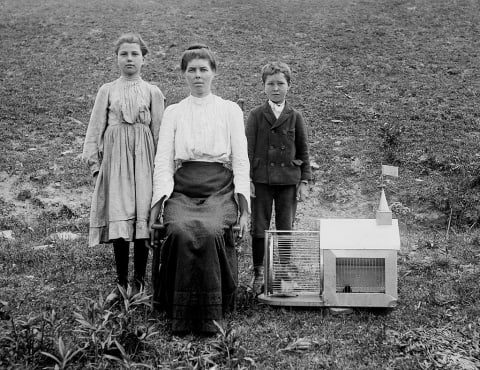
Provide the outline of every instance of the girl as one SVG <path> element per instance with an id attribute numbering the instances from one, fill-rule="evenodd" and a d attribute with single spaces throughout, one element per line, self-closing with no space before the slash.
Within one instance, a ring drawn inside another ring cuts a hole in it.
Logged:
<path id="1" fill-rule="evenodd" d="M 95 183 L 91 206 L 90 222 L 89 245 L 93 246 L 102 243 L 113 243 L 118 284 L 126 289 L 128 281 L 129 242 L 134 241 L 134 273 L 133 288 L 137 291 L 143 289 L 145 272 L 148 256 L 149 216 L 152 193 L 152 182 L 154 159 L 160 126 L 164 108 L 164 97 L 159 88 L 146 82 L 141 79 L 141 69 L 144 63 L 144 58 L 148 51 L 146 44 L 138 34 L 129 33 L 121 36 L 115 44 L 115 52 L 120 73 L 120 77 L 114 81 L 105 84 L 99 89 L 91 115 L 84 144 L 83 157 L 89 166 Z M 117 291 L 111 299 L 119 295 Z"/>

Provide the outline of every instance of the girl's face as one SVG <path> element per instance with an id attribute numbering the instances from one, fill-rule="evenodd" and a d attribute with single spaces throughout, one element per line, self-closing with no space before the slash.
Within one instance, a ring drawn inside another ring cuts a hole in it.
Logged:
<path id="1" fill-rule="evenodd" d="M 139 75 L 142 67 L 144 63 L 144 59 L 139 45 L 135 43 L 124 43 L 120 45 L 117 56 L 117 60 L 121 75 L 125 77 L 133 77 Z"/>
<path id="2" fill-rule="evenodd" d="M 275 73 L 277 74 L 267 76 L 264 85 L 264 90 L 269 100 L 275 103 L 280 104 L 284 101 L 287 93 L 289 89 L 289 85 L 283 73 Z"/>
<path id="3" fill-rule="evenodd" d="M 187 67 L 184 73 L 185 78 L 190 90 L 191 94 L 196 97 L 205 97 L 211 93 L 211 86 L 215 73 L 212 69 L 208 60 L 206 59 L 192 59 L 187 65 Z"/>

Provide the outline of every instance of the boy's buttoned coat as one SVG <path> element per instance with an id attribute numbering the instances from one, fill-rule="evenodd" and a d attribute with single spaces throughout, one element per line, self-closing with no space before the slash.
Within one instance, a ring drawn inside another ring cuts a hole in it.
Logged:
<path id="1" fill-rule="evenodd" d="M 275 185 L 296 185 L 302 180 L 311 180 L 311 175 L 306 128 L 301 113 L 286 104 L 278 120 L 267 102 L 251 111 L 247 119 L 246 132 L 248 143 L 248 152 L 251 168 L 251 178 L 253 182 Z"/>

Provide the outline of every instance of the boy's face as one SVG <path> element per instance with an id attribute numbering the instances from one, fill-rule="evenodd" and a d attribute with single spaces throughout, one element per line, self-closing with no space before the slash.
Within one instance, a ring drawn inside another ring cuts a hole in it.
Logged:
<path id="1" fill-rule="evenodd" d="M 275 103 L 280 104 L 284 101 L 287 93 L 290 87 L 283 73 L 275 73 L 277 74 L 267 76 L 265 81 L 264 86 L 265 93 L 270 100 Z"/>

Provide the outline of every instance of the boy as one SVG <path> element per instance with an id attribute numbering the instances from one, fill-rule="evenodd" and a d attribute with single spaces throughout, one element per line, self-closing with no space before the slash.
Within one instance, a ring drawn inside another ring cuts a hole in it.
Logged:
<path id="1" fill-rule="evenodd" d="M 268 101 L 252 110 L 247 118 L 246 133 L 248 144 L 248 153 L 251 167 L 252 221 L 252 252 L 254 272 L 254 278 L 252 282 L 252 290 L 257 294 L 261 293 L 263 288 L 264 268 L 263 264 L 264 256 L 264 240 L 265 230 L 269 230 L 272 213 L 272 207 L 275 203 L 275 222 L 277 230 L 292 230 L 295 215 L 297 200 L 303 201 L 307 195 L 308 187 L 308 182 L 311 178 L 311 172 L 306 128 L 301 113 L 289 106 L 285 99 L 290 86 L 291 71 L 287 64 L 280 62 L 274 62 L 266 65 L 262 68 L 262 80 Z M 288 255 L 280 255 L 281 263 L 288 263 Z"/>

